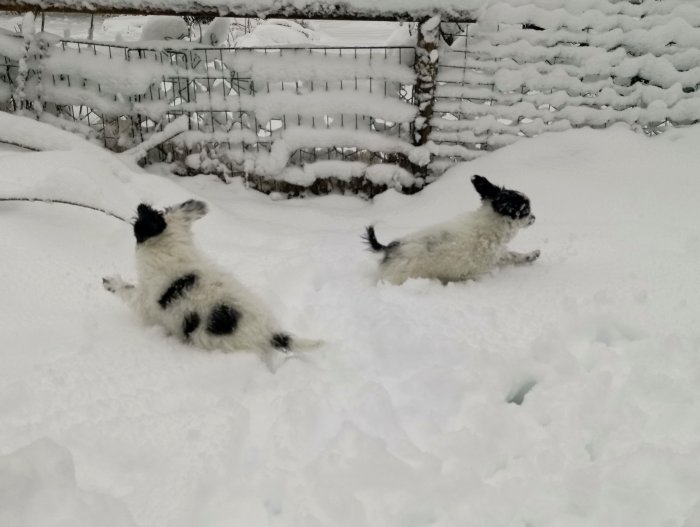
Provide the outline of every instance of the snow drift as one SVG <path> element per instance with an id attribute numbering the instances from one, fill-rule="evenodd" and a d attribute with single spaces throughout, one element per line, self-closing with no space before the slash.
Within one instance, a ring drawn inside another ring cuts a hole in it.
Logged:
<path id="1" fill-rule="evenodd" d="M 172 179 L 110 164 L 89 149 L 30 153 L 3 151 L 1 191 L 46 197 L 58 192 L 129 216 L 140 200 L 159 206 L 194 197 L 208 201 L 213 211 L 195 227 L 198 244 L 269 302 L 282 323 L 294 330 L 323 337 L 328 344 L 304 360 L 288 360 L 273 376 L 254 354 L 205 353 L 166 337 L 159 329 L 146 326 L 101 288 L 100 279 L 108 269 L 132 270 L 133 241 L 129 225 L 97 212 L 57 204 L 0 202 L 0 241 L 4 276 L 0 306 L 4 358 L 0 381 L 0 498 L 13 499 L 0 513 L 5 525 L 53 526 L 59 505 L 75 525 L 221 526 L 507 526 L 570 527 L 615 525 L 695 527 L 700 519 L 700 381 L 697 273 L 700 244 L 698 127 L 676 130 L 654 140 L 617 127 L 605 131 L 577 130 L 522 142 L 455 169 L 414 197 L 386 191 L 371 203 L 339 196 L 276 202 L 235 182 L 227 186 L 207 177 Z M 468 177 L 476 173 L 529 194 L 538 222 L 515 240 L 513 248 L 541 247 L 542 257 L 534 266 L 497 272 L 477 281 L 447 286 L 415 279 L 399 287 L 374 283 L 376 263 L 363 249 L 360 237 L 364 225 L 376 220 L 387 237 L 396 237 L 478 206 Z"/>

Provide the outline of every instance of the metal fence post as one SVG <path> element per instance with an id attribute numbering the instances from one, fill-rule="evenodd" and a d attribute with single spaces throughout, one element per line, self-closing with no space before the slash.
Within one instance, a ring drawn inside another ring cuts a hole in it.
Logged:
<path id="1" fill-rule="evenodd" d="M 431 121 L 434 111 L 439 55 L 440 33 L 440 16 L 434 17 L 420 21 L 418 25 L 414 70 L 416 74 L 416 82 L 414 88 L 414 102 L 418 109 L 417 117 L 414 121 L 414 127 L 412 139 L 414 146 L 425 146 L 428 142 L 432 128 Z M 428 177 L 429 165 L 421 166 L 413 163 L 414 174 L 424 180 Z"/>

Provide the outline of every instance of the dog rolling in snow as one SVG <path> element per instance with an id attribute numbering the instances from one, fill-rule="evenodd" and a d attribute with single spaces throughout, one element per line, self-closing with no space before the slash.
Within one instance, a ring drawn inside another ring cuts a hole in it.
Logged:
<path id="1" fill-rule="evenodd" d="M 133 307 L 148 324 L 160 324 L 171 334 L 183 341 L 205 349 L 216 349 L 225 351 L 244 350 L 257 350 L 265 353 L 277 350 L 286 352 L 315 347 L 321 342 L 295 337 L 279 329 L 275 321 L 263 304 L 231 276 L 210 263 L 194 246 L 191 224 L 208 213 L 205 202 L 191 200 L 159 211 L 140 203 L 133 227 L 136 240 L 136 263 L 138 283 L 134 285 L 126 282 L 119 275 L 103 278 L 103 285 L 106 290 L 115 294 Z"/>
<path id="2" fill-rule="evenodd" d="M 483 177 L 475 174 L 471 181 L 483 201 L 480 208 L 447 222 L 404 237 L 385 245 L 378 242 L 373 226 L 367 226 L 365 239 L 373 251 L 384 254 L 379 269 L 379 279 L 398 285 L 410 278 L 428 278 L 437 279 L 444 283 L 475 278 L 498 266 L 533 262 L 540 256 L 539 250 L 523 254 L 508 250 L 506 245 L 520 229 L 531 225 L 536 219 L 531 213 L 529 199 L 522 193 L 496 186 Z"/>

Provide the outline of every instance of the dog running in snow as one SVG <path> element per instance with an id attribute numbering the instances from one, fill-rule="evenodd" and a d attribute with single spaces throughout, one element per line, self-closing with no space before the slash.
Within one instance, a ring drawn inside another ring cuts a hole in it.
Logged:
<path id="1" fill-rule="evenodd" d="M 159 211 L 146 204 L 139 204 L 133 228 L 136 241 L 136 264 L 138 281 L 136 285 L 125 282 L 119 275 L 103 278 L 103 287 L 128 303 L 148 324 L 160 324 L 171 334 L 183 341 L 205 349 L 226 351 L 243 350 L 257 350 L 265 353 L 273 351 L 296 351 L 317 346 L 321 342 L 296 337 L 280 329 L 268 310 L 254 295 L 230 275 L 209 262 L 194 246 L 191 224 L 208 213 L 207 206 L 203 201 L 190 200 Z"/>
<path id="2" fill-rule="evenodd" d="M 364 238 L 372 250 L 384 255 L 379 267 L 379 279 L 398 285 L 410 278 L 426 278 L 437 279 L 444 283 L 476 278 L 497 266 L 523 264 L 535 261 L 540 255 L 539 249 L 523 254 L 508 250 L 506 245 L 520 229 L 532 225 L 535 220 L 528 197 L 519 192 L 494 185 L 484 177 L 476 175 L 470 180 L 482 201 L 482 207 L 449 221 L 406 236 L 384 245 L 377 240 L 373 226 L 368 226 Z"/>

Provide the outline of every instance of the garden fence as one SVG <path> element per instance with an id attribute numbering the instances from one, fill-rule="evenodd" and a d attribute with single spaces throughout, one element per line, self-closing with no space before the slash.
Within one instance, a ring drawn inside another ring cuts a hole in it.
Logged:
<path id="1" fill-rule="evenodd" d="M 204 48 L 185 43 L 169 43 L 168 48 L 59 39 L 46 34 L 0 34 L 0 56 L 5 63 L 0 75 L 0 98 L 5 110 L 27 112 L 120 151 L 145 143 L 184 115 L 187 129 L 164 142 L 153 142 L 144 161 L 173 163 L 182 174 L 213 173 L 224 179 L 242 174 L 253 188 L 290 195 L 342 191 L 371 195 L 390 186 L 408 192 L 417 190 L 457 162 L 470 160 L 522 138 L 583 126 L 602 127 L 621 122 L 654 135 L 669 125 L 691 124 L 700 121 L 700 8 L 685 8 L 676 2 L 600 2 L 610 12 L 569 13 L 566 2 L 555 12 L 536 3 L 516 7 L 503 3 L 483 20 L 468 23 L 424 21 L 419 27 L 418 46 L 352 47 Z M 426 52 L 425 42 L 434 44 L 434 51 Z"/>

